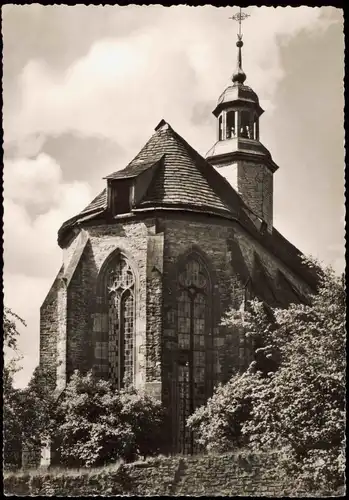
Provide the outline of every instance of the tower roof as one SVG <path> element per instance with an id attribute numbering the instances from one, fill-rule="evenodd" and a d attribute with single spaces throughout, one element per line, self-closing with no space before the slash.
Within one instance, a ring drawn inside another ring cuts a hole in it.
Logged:
<path id="1" fill-rule="evenodd" d="M 236 41 L 236 45 L 238 48 L 238 56 L 237 67 L 235 71 L 232 76 L 232 82 L 233 80 L 234 85 L 243 85 L 246 79 L 246 75 L 242 68 L 242 54 L 241 49 L 243 45 L 242 36 L 240 33 L 237 43 Z"/>
<path id="2" fill-rule="evenodd" d="M 264 111 L 259 104 L 259 99 L 256 93 L 248 86 L 240 84 L 242 85 L 231 85 L 226 88 L 219 97 L 217 103 L 216 107 L 213 111 L 213 114 L 217 117 L 223 109 L 230 107 L 232 103 L 237 104 L 248 106 L 255 109 L 259 117 Z"/>

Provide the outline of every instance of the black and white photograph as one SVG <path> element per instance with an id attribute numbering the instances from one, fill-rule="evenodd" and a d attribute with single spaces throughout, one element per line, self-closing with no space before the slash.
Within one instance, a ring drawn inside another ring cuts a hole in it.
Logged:
<path id="1" fill-rule="evenodd" d="M 9 4 L 2 5 L 3 251 L 3 492 L 5 496 L 140 496 L 341 497 L 346 495 L 346 360 L 344 46 L 344 12 L 342 7 L 173 5 Z"/>

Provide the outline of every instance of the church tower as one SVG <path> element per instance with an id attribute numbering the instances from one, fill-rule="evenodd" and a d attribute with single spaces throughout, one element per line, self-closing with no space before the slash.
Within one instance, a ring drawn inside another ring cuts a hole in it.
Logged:
<path id="1" fill-rule="evenodd" d="M 219 173 L 224 176 L 240 195 L 253 214 L 266 224 L 268 231 L 272 232 L 273 222 L 273 174 L 279 168 L 272 159 L 270 152 L 260 142 L 260 131 L 259 120 L 264 111 L 259 104 L 258 96 L 250 87 L 245 85 L 246 75 L 242 68 L 242 50 L 243 44 L 241 30 L 241 21 L 247 17 L 240 9 L 239 13 L 231 18 L 239 22 L 239 31 L 236 45 L 238 49 L 237 56 L 237 67 L 231 78 L 233 84 L 228 86 L 220 96 L 213 113 L 217 120 L 217 141 L 206 155 L 207 161 L 216 168 Z"/>

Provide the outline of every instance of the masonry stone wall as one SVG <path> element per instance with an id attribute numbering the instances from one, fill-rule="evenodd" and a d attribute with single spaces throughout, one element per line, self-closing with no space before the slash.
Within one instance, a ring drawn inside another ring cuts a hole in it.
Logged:
<path id="1" fill-rule="evenodd" d="M 65 353 L 64 340 L 66 332 L 66 288 L 62 279 L 63 271 L 62 267 L 55 280 L 40 309 L 40 366 L 49 372 L 53 379 L 57 376 L 64 379 L 65 366 L 64 357 Z"/>
<path id="2" fill-rule="evenodd" d="M 145 496 L 150 495 L 183 496 L 246 496 L 279 497 L 297 496 L 301 497 L 342 496 L 345 488 L 330 492 L 295 491 L 292 482 L 287 478 L 282 479 L 278 474 L 276 468 L 277 458 L 276 454 L 228 453 L 220 455 L 207 455 L 192 457 L 160 457 L 147 461 L 90 471 L 59 471 L 12 473 L 6 473 L 4 477 L 4 491 L 6 495 L 78 496 L 105 495 L 134 495 Z"/>
<path id="3" fill-rule="evenodd" d="M 69 379 L 75 369 L 84 373 L 90 368 L 93 363 L 93 352 L 92 337 L 91 333 L 93 328 L 91 310 L 93 306 L 93 294 L 91 293 L 94 287 L 95 273 L 91 272 L 89 261 L 91 258 L 91 248 L 89 244 L 85 249 L 78 263 L 67 290 L 67 348 L 67 379 Z"/>
<path id="4" fill-rule="evenodd" d="M 103 332 L 107 334 L 108 324 L 108 313 L 106 304 L 101 304 L 98 288 L 98 281 L 102 267 L 110 255 L 117 250 L 122 251 L 133 264 L 137 275 L 136 320 L 136 335 L 134 380 L 136 387 L 140 388 L 150 383 L 149 391 L 156 391 L 158 396 L 161 389 L 160 367 L 161 363 L 162 301 L 162 257 L 163 237 L 155 234 L 154 220 L 146 223 L 129 223 L 88 227 L 85 231 L 89 240 L 73 271 L 67 287 L 67 302 L 66 306 L 68 338 L 63 338 L 59 325 L 65 323 L 63 310 L 58 311 L 58 287 L 63 288 L 62 280 L 58 277 L 54 287 L 56 299 L 54 303 L 55 309 L 43 305 L 43 313 L 53 333 L 43 352 L 50 353 L 51 358 L 63 360 L 65 355 L 68 375 L 75 369 L 85 370 L 92 367 L 94 360 L 93 347 L 95 342 Z M 68 269 L 78 249 L 79 235 L 72 240 L 73 249 L 65 248 L 65 269 Z"/>
<path id="5" fill-rule="evenodd" d="M 167 379 L 168 390 L 170 390 L 170 382 L 173 378 L 172 353 L 177 349 L 176 338 L 176 273 L 181 256 L 188 254 L 192 251 L 197 252 L 204 258 L 209 266 L 213 281 L 213 300 L 212 331 L 214 339 L 215 354 L 214 371 L 214 382 L 225 382 L 234 372 L 246 365 L 240 362 L 247 356 L 246 346 L 242 345 L 240 333 L 236 331 L 228 333 L 224 327 L 220 325 L 222 318 L 231 307 L 238 309 L 244 306 L 246 286 L 249 277 L 253 276 L 255 265 L 255 253 L 259 257 L 272 281 L 276 282 L 278 270 L 282 271 L 294 286 L 301 294 L 306 295 L 310 292 L 310 288 L 298 277 L 288 270 L 286 266 L 251 237 L 241 226 L 234 222 L 213 220 L 208 217 L 202 218 L 193 216 L 192 221 L 183 217 L 170 219 L 162 219 L 160 223 L 165 235 L 164 250 L 164 292 L 163 345 L 164 354 L 163 361 L 164 372 Z"/>
<path id="6" fill-rule="evenodd" d="M 305 294 L 310 291 L 306 284 L 273 255 L 252 238 L 237 222 L 196 214 L 178 214 L 159 218 L 110 224 L 85 225 L 84 230 L 71 241 L 72 249 L 65 249 L 64 265 L 57 277 L 41 309 L 41 331 L 40 364 L 57 372 L 57 386 L 60 391 L 64 388 L 67 380 L 75 369 L 84 370 L 98 367 L 94 349 L 96 342 L 108 337 L 108 304 L 103 295 L 106 284 L 103 280 L 105 270 L 116 251 L 122 252 L 130 260 L 136 276 L 136 310 L 133 381 L 136 388 L 142 388 L 163 402 L 168 411 L 168 436 L 174 438 L 176 433 L 178 332 L 177 325 L 177 275 L 179 262 L 195 251 L 205 262 L 212 282 L 212 297 L 210 323 L 213 347 L 207 354 L 212 363 L 211 388 L 220 382 L 225 382 L 235 373 L 244 369 L 248 363 L 250 354 L 240 331 L 228 331 L 221 323 L 222 318 L 230 308 L 240 309 L 244 307 L 249 281 L 254 272 L 257 255 L 271 280 L 277 281 L 277 271 L 282 271 L 286 277 L 300 293 Z"/>
<path id="7" fill-rule="evenodd" d="M 114 251 L 118 250 L 124 253 L 133 265 L 136 275 L 136 319 L 135 330 L 136 332 L 134 350 L 135 355 L 134 364 L 134 381 L 137 388 L 144 387 L 146 381 L 144 365 L 144 351 L 146 343 L 146 330 L 147 316 L 146 311 L 147 305 L 146 301 L 147 289 L 147 260 L 148 232 L 152 232 L 153 221 L 151 221 L 146 224 L 142 222 L 108 225 L 92 227 L 88 228 L 91 245 L 91 252 L 90 267 L 95 269 L 97 279 L 103 265 L 106 260 Z M 92 293 L 96 293 L 96 300 L 94 312 L 92 310 L 94 329 L 91 335 L 94 337 L 104 329 L 108 328 L 108 311 L 103 304 L 98 303 L 101 298 L 93 289 Z"/>
<path id="8" fill-rule="evenodd" d="M 238 164 L 237 174 L 238 190 L 246 204 L 250 207 L 252 211 L 262 219 L 266 221 L 270 231 L 273 225 L 273 175 L 266 165 L 243 161 L 239 161 Z"/>
<path id="9" fill-rule="evenodd" d="M 163 320 L 163 263 L 164 241 L 164 234 L 160 233 L 148 236 L 147 257 L 147 284 L 146 307 L 147 318 L 146 335 L 146 344 L 139 347 L 145 355 L 140 359 L 146 368 L 146 378 L 148 391 L 161 398 L 161 390 L 159 384 L 161 380 L 162 342 Z M 157 387 L 156 392 L 152 389 Z"/>

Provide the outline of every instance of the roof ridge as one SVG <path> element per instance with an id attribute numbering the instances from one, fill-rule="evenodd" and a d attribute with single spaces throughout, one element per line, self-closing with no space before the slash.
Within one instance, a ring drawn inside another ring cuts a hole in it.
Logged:
<path id="1" fill-rule="evenodd" d="M 188 162 L 191 167 L 195 169 L 202 180 L 206 185 L 206 187 L 214 198 L 218 201 L 221 206 L 221 210 L 232 213 L 232 207 L 222 197 L 217 191 L 207 175 L 206 171 L 203 167 L 206 163 L 205 159 L 190 146 L 168 123 L 163 120 L 157 128 L 151 139 L 156 142 L 157 138 L 161 141 L 160 145 L 164 141 L 166 145 L 164 149 L 166 158 L 167 156 L 171 162 L 171 156 L 173 156 L 173 146 L 178 150 L 178 162 L 180 166 L 182 160 L 183 161 Z M 142 202 L 150 202 L 146 197 L 151 197 L 152 193 L 151 190 L 153 186 L 156 191 L 156 185 L 151 184 Z M 166 170 L 167 163 L 165 162 L 164 166 Z M 192 189 L 196 189 L 195 184 Z M 210 206 L 209 201 L 206 206 Z M 201 204 L 205 203 L 202 199 Z M 214 167 L 210 166 L 208 167 L 212 169 Z M 147 154 L 145 150 L 144 154 Z"/>
<path id="2" fill-rule="evenodd" d="M 248 208 L 244 202 L 241 197 L 225 178 L 198 152 L 182 137 L 173 129 L 170 127 L 172 131 L 184 146 L 194 158 L 194 160 L 200 160 L 198 165 L 202 174 L 203 174 L 210 187 L 221 200 L 228 210 L 233 209 L 229 201 L 219 192 L 215 188 L 207 177 L 207 173 L 212 174 L 222 185 L 226 189 L 234 194 L 235 198 L 239 200 L 240 204 L 245 207 Z"/>

